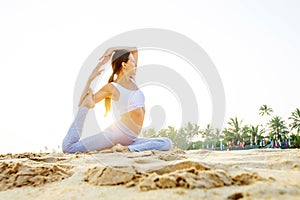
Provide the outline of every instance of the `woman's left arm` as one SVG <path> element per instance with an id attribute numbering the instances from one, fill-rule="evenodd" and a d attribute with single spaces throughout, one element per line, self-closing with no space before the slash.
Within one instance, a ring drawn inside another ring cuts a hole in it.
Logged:
<path id="1" fill-rule="evenodd" d="M 105 70 L 100 68 L 108 61 L 105 58 L 100 61 L 92 72 L 88 79 L 85 87 L 83 91 L 80 99 L 78 105 L 79 106 L 81 105 L 84 99 L 88 93 L 90 88 L 90 86 L 94 79 L 102 73 Z"/>
<path id="2" fill-rule="evenodd" d="M 137 66 L 138 56 L 138 49 L 135 47 L 128 47 L 122 46 L 124 47 L 120 46 L 122 47 L 114 47 L 108 48 L 104 54 L 100 59 L 102 59 L 104 57 L 109 57 L 109 59 L 113 52 L 114 52 L 118 50 L 124 49 L 131 52 L 134 58 L 134 59 Z"/>

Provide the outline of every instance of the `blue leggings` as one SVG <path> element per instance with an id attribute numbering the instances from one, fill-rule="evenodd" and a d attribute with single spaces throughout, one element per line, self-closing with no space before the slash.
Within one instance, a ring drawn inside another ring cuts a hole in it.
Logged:
<path id="1" fill-rule="evenodd" d="M 137 134 L 136 134 L 120 122 L 116 122 L 104 130 L 95 135 L 86 138 L 80 139 L 85 119 L 88 112 L 88 108 L 82 105 L 79 109 L 74 121 L 69 129 L 69 130 L 63 141 L 62 146 L 62 151 L 68 153 L 83 152 L 97 150 L 101 150 L 113 147 L 114 145 L 119 144 L 123 145 L 128 147 L 131 152 L 137 151 L 138 152 L 145 150 L 170 150 L 172 147 L 172 143 L 170 139 L 166 138 L 138 138 Z"/>

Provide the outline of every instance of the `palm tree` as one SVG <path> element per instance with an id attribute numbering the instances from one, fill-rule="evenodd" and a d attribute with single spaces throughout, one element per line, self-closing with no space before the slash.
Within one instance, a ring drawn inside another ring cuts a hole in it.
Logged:
<path id="1" fill-rule="evenodd" d="M 150 129 L 143 130 L 142 135 L 143 137 L 150 138 L 156 137 L 156 132 L 154 128 L 148 128 Z"/>
<path id="2" fill-rule="evenodd" d="M 291 128 L 292 131 L 294 129 L 298 132 L 295 134 L 291 134 L 292 142 L 293 140 L 292 144 L 294 147 L 299 148 L 300 144 L 300 111 L 297 107 L 296 110 L 292 112 L 292 116 L 287 119 L 293 120 L 292 121 L 289 125 Z"/>
<path id="3" fill-rule="evenodd" d="M 233 118 L 230 118 L 230 122 L 229 120 L 228 125 L 230 125 L 230 127 L 228 129 L 229 132 L 233 133 L 233 134 L 235 137 L 235 139 L 239 140 L 241 139 L 242 127 L 242 119 L 240 122 L 237 118 L 237 117 Z"/>
<path id="4" fill-rule="evenodd" d="M 242 131 L 241 138 L 243 138 L 247 141 L 250 141 L 251 134 L 250 133 L 250 126 L 246 125 L 242 127 L 242 130 L 241 133 Z"/>
<path id="5" fill-rule="evenodd" d="M 220 139 L 224 139 L 224 135 L 222 131 L 219 129 L 215 129 L 215 133 L 214 131 L 215 135 L 215 137 L 217 141 L 220 141 Z"/>
<path id="6" fill-rule="evenodd" d="M 227 142 L 231 142 L 233 138 L 234 140 L 235 138 L 235 137 L 234 133 L 229 130 L 228 128 L 224 128 L 222 131 L 222 132 L 224 136 L 225 141 Z"/>
<path id="7" fill-rule="evenodd" d="M 291 117 L 287 118 L 293 121 L 292 122 L 290 125 L 290 126 L 292 130 L 294 129 L 296 130 L 298 135 L 299 135 L 300 131 L 300 109 L 298 108 L 296 108 L 296 110 L 292 112 L 292 113 Z"/>
<path id="8" fill-rule="evenodd" d="M 211 125 L 212 124 L 207 124 L 203 130 L 201 131 L 202 135 L 205 139 L 205 143 L 208 144 L 206 145 L 214 143 L 214 138 L 213 129 Z"/>
<path id="9" fill-rule="evenodd" d="M 169 126 L 165 129 L 161 129 L 156 136 L 159 137 L 167 137 L 173 141 L 174 147 L 176 147 L 182 149 L 188 149 L 191 144 L 194 137 L 199 135 L 200 131 L 200 127 L 199 125 L 188 122 L 186 125 L 176 130 L 176 128 L 172 126 Z"/>
<path id="10" fill-rule="evenodd" d="M 194 137 L 199 135 L 201 131 L 200 130 L 200 126 L 198 124 L 189 122 L 183 127 L 183 129 L 188 140 L 191 141 Z"/>
<path id="11" fill-rule="evenodd" d="M 224 138 L 222 132 L 218 129 L 213 129 L 210 124 L 207 124 L 204 130 L 202 131 L 201 132 L 203 136 L 204 138 L 205 136 L 205 142 L 213 144 L 216 146 L 216 145 L 220 140 Z"/>
<path id="12" fill-rule="evenodd" d="M 268 117 L 269 116 L 270 116 L 272 112 L 273 114 L 273 109 L 267 105 L 265 104 L 263 104 L 259 109 L 259 115 L 264 116 L 266 116 L 265 121 L 266 119 L 265 124 L 264 133 L 266 133 L 266 132 Z"/>
<path id="13" fill-rule="evenodd" d="M 183 127 L 181 128 L 177 131 L 176 137 L 175 135 L 173 142 L 175 147 L 176 147 L 183 150 L 187 150 L 190 146 L 191 142 L 187 136 L 186 137 L 186 133 Z"/>
<path id="14" fill-rule="evenodd" d="M 178 131 L 174 128 L 176 127 L 170 126 L 166 127 L 168 128 L 162 129 L 160 130 L 156 136 L 157 137 L 167 137 L 173 141 L 175 140 Z"/>
<path id="15" fill-rule="evenodd" d="M 260 125 L 255 125 L 257 126 L 251 125 L 250 124 L 249 131 L 249 132 L 252 137 L 252 139 L 256 137 L 257 137 L 257 138 L 259 142 L 262 138 L 262 134 L 264 133 L 264 129 L 260 129 L 260 127 L 259 129 Z"/>
<path id="16" fill-rule="evenodd" d="M 271 131 L 270 134 L 271 137 L 275 136 L 276 139 L 282 139 L 286 138 L 286 134 L 288 133 L 288 129 L 286 125 L 285 126 L 285 121 L 280 117 L 279 116 L 275 116 L 270 120 L 268 124 Z"/>
<path id="17" fill-rule="evenodd" d="M 266 116 L 270 116 L 270 115 L 273 111 L 273 109 L 265 104 L 263 105 L 259 108 L 259 115 L 263 116 L 268 115 Z"/>
<path id="18" fill-rule="evenodd" d="M 203 137 L 207 140 L 208 140 L 212 137 L 212 133 L 213 129 L 212 130 L 211 124 L 207 124 L 204 129 L 204 130 L 201 131 Z"/>
<path id="19" fill-rule="evenodd" d="M 292 146 L 296 147 L 294 148 L 299 148 L 300 146 L 300 138 L 299 134 L 296 135 L 294 134 L 291 135 L 292 142 Z"/>

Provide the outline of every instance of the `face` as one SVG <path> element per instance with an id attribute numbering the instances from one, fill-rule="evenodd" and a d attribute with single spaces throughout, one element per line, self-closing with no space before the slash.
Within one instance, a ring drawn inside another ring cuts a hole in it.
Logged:
<path id="1" fill-rule="evenodd" d="M 125 62 L 123 68 L 124 71 L 127 76 L 135 76 L 136 74 L 136 68 L 137 66 L 134 58 L 132 54 L 129 55 L 129 59 L 126 64 Z"/>

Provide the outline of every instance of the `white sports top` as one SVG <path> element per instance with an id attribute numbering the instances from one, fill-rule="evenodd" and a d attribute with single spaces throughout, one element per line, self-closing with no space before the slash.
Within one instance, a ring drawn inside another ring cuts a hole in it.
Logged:
<path id="1" fill-rule="evenodd" d="M 145 107 L 145 98 L 141 90 L 137 89 L 138 90 L 130 90 L 126 88 L 115 82 L 111 82 L 111 83 L 119 92 L 120 93 L 119 98 L 117 101 L 113 100 L 112 103 L 113 109 L 117 109 L 117 110 L 119 113 L 119 115 L 129 112 L 137 108 L 144 107 Z"/>

